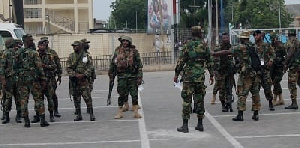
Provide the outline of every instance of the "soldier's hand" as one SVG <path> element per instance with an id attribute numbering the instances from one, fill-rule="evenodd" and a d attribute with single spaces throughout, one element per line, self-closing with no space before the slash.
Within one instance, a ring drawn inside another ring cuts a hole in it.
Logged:
<path id="1" fill-rule="evenodd" d="M 57 81 L 59 84 L 60 86 L 61 82 L 61 76 L 58 76 Z"/>
<path id="2" fill-rule="evenodd" d="M 288 69 L 288 66 L 286 65 L 284 65 L 284 72 L 285 74 Z"/>
<path id="3" fill-rule="evenodd" d="M 213 86 L 214 80 L 213 76 L 210 76 L 210 80 L 209 81 L 211 86 L 212 84 Z"/>
<path id="4" fill-rule="evenodd" d="M 137 85 L 141 85 L 143 80 L 141 79 L 143 78 L 138 78 L 137 81 Z"/>
<path id="5" fill-rule="evenodd" d="M 46 65 L 44 64 L 41 65 L 43 66 L 41 67 L 46 68 Z"/>
<path id="6" fill-rule="evenodd" d="M 174 80 L 172 80 L 176 83 L 178 83 L 178 76 L 174 76 Z"/>

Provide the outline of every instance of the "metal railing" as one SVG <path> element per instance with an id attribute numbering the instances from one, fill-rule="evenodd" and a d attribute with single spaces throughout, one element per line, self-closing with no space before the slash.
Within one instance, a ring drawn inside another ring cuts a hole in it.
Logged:
<path id="1" fill-rule="evenodd" d="M 55 24 L 61 27 L 68 29 L 72 31 L 75 31 L 75 21 L 71 19 L 64 16 L 62 16 L 59 14 L 55 13 L 55 11 L 48 10 L 46 14 L 48 14 L 49 19 L 46 18 L 48 22 L 49 20 L 50 22 Z"/>

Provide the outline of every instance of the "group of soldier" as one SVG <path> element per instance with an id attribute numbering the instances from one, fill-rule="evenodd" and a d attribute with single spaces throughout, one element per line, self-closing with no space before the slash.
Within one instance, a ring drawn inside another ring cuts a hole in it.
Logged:
<path id="1" fill-rule="evenodd" d="M 22 40 L 10 38 L 5 41 L 5 49 L 1 50 L 0 71 L 0 78 L 2 85 L 2 95 L 1 104 L 3 113 L 2 124 L 6 124 L 10 122 L 9 114 L 12 109 L 12 98 L 14 98 L 17 112 L 15 119 L 16 123 L 21 123 L 24 117 L 24 127 L 30 127 L 30 123 L 38 123 L 39 121 L 42 128 L 50 125 L 45 118 L 45 109 L 44 98 L 47 98 L 48 109 L 50 116 L 50 122 L 55 122 L 55 117 L 62 117 L 58 111 L 58 99 L 56 92 L 57 84 L 61 83 L 62 68 L 60 62 L 60 60 L 56 51 L 48 47 L 49 42 L 47 37 L 42 37 L 38 43 L 37 49 L 32 35 L 28 34 L 22 37 Z M 93 82 L 96 77 L 94 68 L 91 61 L 88 51 L 90 42 L 83 38 L 81 41 L 76 41 L 72 44 L 74 51 L 67 60 L 67 70 L 70 80 L 70 93 L 73 97 L 76 117 L 73 121 L 78 121 L 82 120 L 80 108 L 80 98 L 82 96 L 87 105 L 91 121 L 95 120 L 93 113 L 91 93 Z M 28 108 L 29 95 L 31 92 L 34 102 L 34 110 L 36 114 L 33 116 L 33 120 L 30 122 Z"/>
<path id="2" fill-rule="evenodd" d="M 202 120 L 204 117 L 204 99 L 206 86 L 204 85 L 205 77 L 205 69 L 207 69 L 210 75 L 210 84 L 212 85 L 215 78 L 216 81 L 211 104 L 215 104 L 217 91 L 219 91 L 219 98 L 222 105 L 222 112 L 233 112 L 232 105 L 234 100 L 232 89 L 235 88 L 238 99 L 237 102 L 238 115 L 231 120 L 236 121 L 244 121 L 243 112 L 246 111 L 246 100 L 250 90 L 252 97 L 252 108 L 253 114 L 252 118 L 255 122 L 259 120 L 259 111 L 261 107 L 260 96 L 259 92 L 261 87 L 264 89 L 265 98 L 269 101 L 269 110 L 274 111 L 276 105 L 284 105 L 282 93 L 282 88 L 280 83 L 285 72 L 288 71 L 288 88 L 290 92 L 291 105 L 285 107 L 285 109 L 298 109 L 297 100 L 297 89 L 296 84 L 300 85 L 299 74 L 300 76 L 300 43 L 296 37 L 296 31 L 292 30 L 288 32 L 289 39 L 287 43 L 283 44 L 275 33 L 271 33 L 271 43 L 264 43 L 264 33 L 259 30 L 254 31 L 253 34 L 256 43 L 252 44 L 249 40 L 250 36 L 250 31 L 243 31 L 239 36 L 240 44 L 236 46 L 232 46 L 229 41 L 229 33 L 222 33 L 222 41 L 220 45 L 217 45 L 214 52 L 210 52 L 206 42 L 202 39 L 200 26 L 193 26 L 192 31 L 193 39 L 185 44 L 181 52 L 180 57 L 177 63 L 175 70 L 174 82 L 183 81 L 183 88 L 181 94 L 183 101 L 183 108 L 182 112 L 183 124 L 177 130 L 178 132 L 189 133 L 188 122 L 192 111 L 197 113 L 198 123 L 194 130 L 204 131 Z M 235 84 L 234 74 L 238 74 L 237 84 Z M 194 109 L 191 108 L 192 98 L 194 101 Z M 181 80 L 178 78 L 181 74 Z"/>

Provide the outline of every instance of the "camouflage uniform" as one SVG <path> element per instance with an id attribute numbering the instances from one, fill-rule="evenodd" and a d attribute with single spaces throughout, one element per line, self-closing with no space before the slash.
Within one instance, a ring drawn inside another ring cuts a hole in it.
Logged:
<path id="1" fill-rule="evenodd" d="M 50 114 L 50 121 L 53 122 L 54 122 L 54 107 L 53 96 L 55 92 L 55 88 L 54 87 L 56 83 L 55 77 L 55 73 L 56 67 L 57 67 L 55 63 L 54 58 L 51 53 L 49 53 L 45 51 L 41 51 L 41 49 L 39 49 L 38 51 L 41 59 L 46 78 L 46 87 L 43 91 L 43 97 L 44 95 L 47 97 L 48 105 L 48 110 Z M 45 43 L 40 43 L 43 44 Z"/>
<path id="2" fill-rule="evenodd" d="M 21 102 L 21 108 L 25 123 L 24 127 L 30 127 L 30 122 L 28 116 L 28 105 L 29 95 L 31 91 L 33 98 L 35 102 L 35 108 L 38 112 L 41 119 L 41 125 L 42 127 L 50 125 L 45 121 L 45 110 L 43 97 L 42 93 L 42 89 L 45 85 L 45 74 L 42 67 L 42 63 L 37 51 L 35 50 L 35 46 L 31 35 L 24 35 L 23 38 L 24 43 L 25 47 L 18 50 L 18 77 L 19 75 L 18 81 L 19 91 Z"/>
<path id="3" fill-rule="evenodd" d="M 82 50 L 81 42 L 79 41 L 75 41 L 72 45 L 74 49 L 74 52 L 69 55 L 66 65 L 66 70 L 69 76 L 70 92 L 70 93 L 73 97 L 75 107 L 77 114 L 76 119 L 75 117 L 74 121 L 78 121 L 82 120 L 81 109 L 81 96 L 82 96 L 86 103 L 88 109 L 90 113 L 90 121 L 95 121 L 95 117 L 93 113 L 93 105 L 91 95 L 91 91 L 90 91 L 88 78 L 90 77 L 91 73 L 91 69 L 93 65 L 91 56 L 87 53 Z"/>
<path id="4" fill-rule="evenodd" d="M 118 110 L 118 114 L 113 118 L 118 119 L 123 118 L 123 108 L 124 102 L 128 97 L 129 93 L 131 95 L 134 114 L 134 118 L 141 118 L 141 117 L 138 113 L 138 85 L 140 85 L 143 77 L 142 69 L 143 67 L 141 60 L 140 55 L 137 49 L 133 48 L 136 46 L 132 45 L 132 41 L 131 37 L 127 36 L 123 36 L 121 40 L 122 44 L 127 44 L 123 46 L 121 46 L 115 50 L 110 66 L 108 74 L 110 78 L 110 82 L 114 82 L 114 74 L 116 74 L 118 83 L 117 87 L 117 91 L 119 95 L 118 102 L 119 109 Z"/>
<path id="5" fill-rule="evenodd" d="M 290 106 L 285 107 L 285 109 L 298 109 L 297 100 L 297 82 L 299 86 L 299 84 L 300 58 L 300 44 L 296 37 L 296 33 L 295 32 L 293 33 L 289 33 L 289 38 L 290 36 L 288 43 L 286 44 L 287 48 L 287 56 L 285 60 L 285 66 L 286 70 L 289 69 L 288 74 L 288 87 L 290 92 L 292 103 Z"/>
<path id="6" fill-rule="evenodd" d="M 272 84 L 272 80 L 270 74 L 270 70 L 272 69 L 272 65 L 269 65 L 269 63 L 273 63 L 274 60 L 276 55 L 274 50 L 270 45 L 263 42 L 263 39 L 260 40 L 255 43 L 255 47 L 258 52 L 259 57 L 261 61 L 261 71 L 260 75 L 261 79 L 260 82 L 260 86 L 263 87 L 265 96 L 266 98 L 269 102 L 269 108 L 271 111 L 275 110 L 273 106 L 273 101 L 272 103 L 273 98 L 273 94 L 271 88 Z M 253 35 L 257 35 L 262 33 L 258 30 L 256 31 L 255 31 Z"/>
<path id="7" fill-rule="evenodd" d="M 17 115 L 15 119 L 17 123 L 21 123 L 21 113 L 20 98 L 18 92 L 17 77 L 18 79 L 17 73 L 16 53 L 18 49 L 18 47 L 15 42 L 11 38 L 11 46 L 9 46 L 7 50 L 6 49 L 3 55 L 3 59 L 1 61 L 0 75 L 5 77 L 6 83 L 6 84 L 4 88 L 5 92 L 4 112 L 8 113 L 7 114 L 6 120 L 1 123 L 5 123 L 4 124 L 9 122 L 9 112 L 11 111 L 12 107 L 12 97 L 14 97 L 15 101 L 16 108 L 17 112 Z"/>
<path id="8" fill-rule="evenodd" d="M 191 110 L 190 108 L 192 101 L 192 97 L 194 97 L 195 106 L 198 119 L 198 125 L 195 130 L 203 131 L 202 119 L 204 118 L 204 111 L 205 113 L 204 104 L 204 97 L 206 93 L 205 88 L 206 90 L 206 85 L 204 84 L 205 78 L 205 65 L 208 67 L 210 74 L 211 79 L 213 79 L 212 62 L 210 55 L 210 51 L 205 42 L 199 38 L 199 35 L 201 30 L 200 26 L 194 26 L 192 29 L 193 35 L 193 39 L 185 44 L 182 50 L 175 69 L 175 73 L 174 82 L 177 82 L 177 78 L 182 70 L 183 72 L 182 78 L 183 80 L 183 88 L 181 92 L 181 96 L 183 100 L 183 107 L 182 112 L 183 126 L 176 129 L 179 132 L 184 132 L 184 133 L 188 132 L 188 121 L 190 118 L 190 114 Z"/>

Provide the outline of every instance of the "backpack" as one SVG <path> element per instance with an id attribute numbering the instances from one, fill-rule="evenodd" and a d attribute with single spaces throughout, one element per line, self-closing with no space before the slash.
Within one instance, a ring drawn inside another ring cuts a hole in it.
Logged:
<path id="1" fill-rule="evenodd" d="M 247 53 L 249 54 L 251 62 L 250 61 L 252 69 L 256 71 L 261 71 L 261 62 L 256 49 L 254 47 L 247 44 L 246 43 L 247 49 Z"/>

